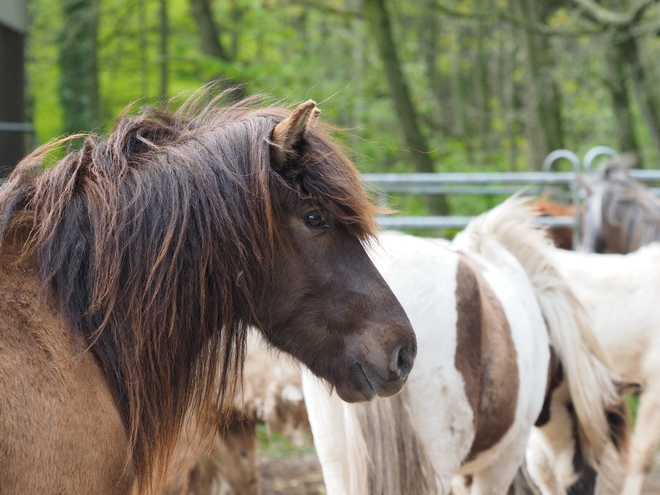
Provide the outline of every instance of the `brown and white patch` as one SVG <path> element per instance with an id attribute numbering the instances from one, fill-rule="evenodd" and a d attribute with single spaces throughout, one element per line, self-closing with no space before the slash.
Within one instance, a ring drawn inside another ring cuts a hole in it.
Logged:
<path id="1" fill-rule="evenodd" d="M 517 355 L 508 321 L 501 303 L 483 277 L 479 265 L 462 255 L 458 263 L 456 296 L 457 306 L 457 346 L 455 358 L 455 366 L 461 374 L 465 383 L 465 392 L 474 414 L 473 421 L 475 436 L 471 449 L 465 461 L 471 461 L 480 453 L 494 446 L 505 434 L 514 423 L 518 397 L 519 383 Z"/>

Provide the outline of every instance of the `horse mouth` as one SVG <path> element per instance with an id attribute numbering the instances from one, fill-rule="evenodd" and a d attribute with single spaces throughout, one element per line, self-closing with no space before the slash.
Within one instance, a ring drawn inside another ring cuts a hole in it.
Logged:
<path id="1" fill-rule="evenodd" d="M 352 375 L 354 379 L 351 383 L 343 386 L 337 384 L 336 391 L 340 398 L 346 402 L 353 403 L 370 401 L 378 395 L 375 389 L 362 366 L 359 362 L 355 362 L 354 365 Z"/>

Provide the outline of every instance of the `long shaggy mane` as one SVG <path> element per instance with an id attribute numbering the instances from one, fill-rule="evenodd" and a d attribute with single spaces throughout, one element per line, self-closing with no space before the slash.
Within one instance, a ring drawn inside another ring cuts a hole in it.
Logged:
<path id="1" fill-rule="evenodd" d="M 375 233 L 375 209 L 362 189 L 356 169 L 333 142 L 320 122 L 311 123 L 293 160 L 275 167 L 271 162 L 271 130 L 291 112 L 280 108 L 259 108 L 260 99 L 250 99 L 222 108 L 225 94 L 211 98 L 207 90 L 193 96 L 176 110 L 147 108 L 136 115 L 121 116 L 108 136 L 85 136 L 82 148 L 66 155 L 54 168 L 44 169 L 44 163 L 67 139 L 39 148 L 21 162 L 0 190 L 0 241 L 23 244 L 23 256 L 37 265 L 46 297 L 53 297 L 65 324 L 74 335 L 82 353 L 91 348 L 107 376 L 127 428 L 141 492 L 159 489 L 185 417 L 194 416 L 205 439 L 214 433 L 218 421 L 224 422 L 242 370 L 247 324 L 259 324 L 255 309 L 263 282 L 272 276 L 273 249 L 286 244 L 284 223 L 291 204 L 302 199 L 310 200 L 331 214 L 340 226 L 365 241 Z"/>

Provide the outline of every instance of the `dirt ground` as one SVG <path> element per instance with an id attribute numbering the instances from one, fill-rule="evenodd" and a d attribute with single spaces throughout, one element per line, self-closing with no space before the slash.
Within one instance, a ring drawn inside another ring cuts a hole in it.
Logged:
<path id="1" fill-rule="evenodd" d="M 274 459 L 266 456 L 260 456 L 261 490 L 261 495 L 322 495 L 326 494 L 319 463 L 315 454 L 291 454 Z M 613 480 L 605 482 L 601 481 L 598 490 L 598 495 L 619 495 L 619 491 L 623 478 L 623 474 L 614 468 L 610 470 Z M 647 479 L 643 491 L 643 495 L 660 495 L 660 466 L 658 466 Z"/>
<path id="2" fill-rule="evenodd" d="M 326 494 L 319 462 L 315 454 L 307 454 L 299 455 L 293 454 L 273 459 L 266 456 L 260 456 L 261 495 L 322 495 Z"/>

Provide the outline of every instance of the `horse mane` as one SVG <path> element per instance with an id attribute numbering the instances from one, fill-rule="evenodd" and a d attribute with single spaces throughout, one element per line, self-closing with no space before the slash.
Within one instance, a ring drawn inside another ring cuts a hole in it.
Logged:
<path id="1" fill-rule="evenodd" d="M 344 404 L 344 415 L 346 422 L 348 476 L 349 480 L 350 493 L 364 495 L 433 495 L 438 493 L 435 472 L 414 427 L 412 417 L 403 397 L 406 393 L 405 388 L 401 393 L 387 399 L 377 399 L 371 402 L 356 404 Z"/>
<path id="2" fill-rule="evenodd" d="M 615 244 L 618 252 L 631 252 L 643 245 L 656 240 L 660 240 L 660 201 L 652 195 L 646 187 L 631 177 L 628 172 L 629 168 L 636 163 L 636 156 L 629 154 L 623 154 L 615 157 L 604 163 L 600 169 L 600 182 L 603 186 L 602 207 L 603 237 L 606 237 L 606 225 L 613 227 L 616 231 L 610 235 L 616 238 L 608 240 Z"/>
<path id="3" fill-rule="evenodd" d="M 618 379 L 608 356 L 593 333 L 588 314 L 559 272 L 553 254 L 555 249 L 544 228 L 533 223 L 538 214 L 527 205 L 525 199 L 514 196 L 492 210 L 476 218 L 454 241 L 460 247 L 466 247 L 487 256 L 494 241 L 502 245 L 515 256 L 527 274 L 533 286 L 548 328 L 551 342 L 562 364 L 568 383 L 570 394 L 575 408 L 580 436 L 585 442 L 585 453 L 597 466 L 610 440 L 623 450 L 625 441 L 619 424 L 609 424 L 626 420 L 617 417 L 615 422 L 615 410 L 622 402 L 617 389 Z"/>
<path id="4" fill-rule="evenodd" d="M 311 200 L 335 219 L 337 224 L 364 241 L 376 233 L 375 208 L 361 188 L 357 170 L 330 138 L 328 128 L 316 121 L 307 128 L 304 141 L 286 167 L 273 167 L 271 156 L 273 127 L 292 113 L 285 109 L 260 107 L 260 98 L 251 98 L 223 108 L 226 92 L 210 99 L 208 90 L 190 97 L 178 110 L 148 108 L 133 116 L 128 111 L 120 117 L 107 137 L 86 135 L 81 149 L 67 153 L 53 168 L 43 169 L 54 152 L 76 136 L 43 146 L 23 159 L 0 189 L 0 243 L 23 243 L 23 257 L 36 264 L 45 295 L 52 298 L 82 352 L 91 347 L 107 377 L 126 425 L 140 491 L 157 490 L 162 484 L 185 417 L 191 415 L 198 420 L 201 437 L 209 440 L 230 412 L 245 355 L 246 325 L 259 323 L 255 310 L 263 285 L 271 275 L 275 245 L 281 245 L 285 213 L 294 201 Z"/>

